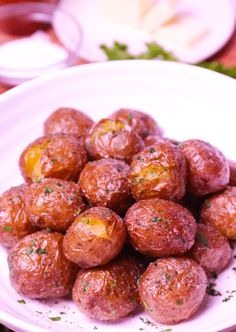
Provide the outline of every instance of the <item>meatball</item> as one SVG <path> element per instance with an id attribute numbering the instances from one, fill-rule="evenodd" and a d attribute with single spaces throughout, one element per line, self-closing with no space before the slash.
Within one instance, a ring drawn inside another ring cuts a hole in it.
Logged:
<path id="1" fill-rule="evenodd" d="M 139 263 L 133 257 L 127 256 L 119 257 L 103 266 L 80 270 L 73 289 L 73 299 L 78 308 L 92 318 L 100 320 L 116 320 L 127 315 L 135 310 L 139 302 L 137 282 L 141 274 L 141 269 Z"/>
<path id="2" fill-rule="evenodd" d="M 109 119 L 102 119 L 90 129 L 89 134 L 86 140 L 86 146 L 89 154 L 92 159 L 114 158 L 126 161 L 130 161 L 134 155 L 138 152 L 143 149 L 144 143 L 141 137 L 137 133 L 137 132 L 124 122 L 120 121 L 116 121 Z"/>
<path id="3" fill-rule="evenodd" d="M 222 235 L 219 231 L 210 225 L 198 224 L 196 238 L 194 246 L 189 250 L 188 256 L 194 260 L 202 266 L 206 273 L 210 276 L 214 273 L 218 273 L 222 271 L 228 264 L 231 258 L 231 249 L 227 238 Z"/>
<path id="4" fill-rule="evenodd" d="M 133 200 L 132 196 L 130 183 L 128 177 L 129 166 L 123 161 L 109 158 L 91 162 L 87 164 L 81 173 L 79 182 L 83 194 L 87 199 L 91 205 L 105 206 L 117 212 L 118 213 L 122 213 L 126 211 L 128 207 L 132 204 Z"/>
<path id="5" fill-rule="evenodd" d="M 74 222 L 67 231 L 64 239 L 63 246 L 66 257 L 73 262 L 84 268 L 106 264 L 106 263 L 119 254 L 124 244 L 126 236 L 126 232 L 123 220 L 114 212 L 104 207 L 92 207 L 76 218 Z"/>
<path id="6" fill-rule="evenodd" d="M 216 228 L 222 234 L 228 238 L 236 241 L 236 187 L 228 187 L 224 192 L 216 194 L 208 198 L 203 204 L 200 216 L 200 220 L 202 223 L 209 224 Z"/>
<path id="7" fill-rule="evenodd" d="M 27 236 L 21 240 L 9 251 L 8 262 L 10 273 L 10 280 L 12 285 L 16 290 L 17 292 L 32 298 L 46 299 L 49 298 L 62 297 L 68 295 L 70 292 L 77 273 L 77 269 L 74 264 L 67 260 L 64 255 L 62 246 L 63 238 L 63 234 L 48 232 L 44 230 Z"/>
<path id="8" fill-rule="evenodd" d="M 128 210 L 125 217 L 125 222 L 131 242 L 135 249 L 146 255 L 150 255 L 155 257 L 159 256 L 178 255 L 185 253 L 193 245 L 196 232 L 196 223 L 190 212 L 179 204 L 173 202 L 160 199 L 151 199 L 137 202 L 130 208 Z"/>
<path id="9" fill-rule="evenodd" d="M 170 143 L 177 145 L 180 144 L 175 140 L 159 136 L 150 135 L 148 136 L 144 139 L 144 143 L 146 147 L 151 146 L 155 144 L 160 142 L 164 142 L 165 144 L 165 142 Z"/>
<path id="10" fill-rule="evenodd" d="M 236 162 L 234 161 L 228 160 L 229 165 L 230 169 L 230 180 L 229 184 L 232 186 L 236 186 Z"/>
<path id="11" fill-rule="evenodd" d="M 87 161 L 87 155 L 83 144 L 76 137 L 64 134 L 56 134 L 54 135 L 44 136 L 37 139 L 27 146 L 20 156 L 19 165 L 24 179 L 28 182 L 36 182 L 44 178 L 58 178 L 66 180 L 77 180 L 80 173 Z"/>
<path id="12" fill-rule="evenodd" d="M 63 107 L 56 110 L 47 118 L 44 124 L 44 134 L 46 135 L 59 133 L 63 133 L 73 135 L 79 138 L 85 138 L 90 128 L 93 124 L 93 120 L 84 113 L 75 109 L 71 108 L 67 108 Z"/>
<path id="13" fill-rule="evenodd" d="M 36 231 L 36 229 L 29 221 L 25 211 L 25 206 L 24 193 L 27 187 L 28 186 L 24 184 L 19 186 L 11 188 L 4 193 L 0 197 L 0 243 L 5 247 L 9 248 L 15 245 L 19 240 L 23 238 L 27 235 L 32 233 Z"/>
<path id="14" fill-rule="evenodd" d="M 217 149 L 213 146 L 201 140 L 194 139 L 192 140 L 188 140 L 181 143 L 180 146 L 181 147 L 187 162 L 187 190 L 197 196 L 203 196 L 207 194 L 213 193 L 223 189 L 226 187 L 229 181 L 229 166 L 227 161 L 223 154 Z"/>
<path id="15" fill-rule="evenodd" d="M 207 282 L 207 277 L 202 267 L 192 260 L 187 258 L 174 258 L 170 257 L 160 259 L 153 263 L 151 263 L 141 278 L 139 284 L 139 291 L 141 302 L 142 302 L 147 313 L 155 320 L 160 323 L 167 324 L 175 324 L 187 319 L 197 311 L 203 300 L 206 292 Z"/>
<path id="16" fill-rule="evenodd" d="M 137 131 L 139 135 L 143 138 L 145 138 L 149 135 L 156 135 L 161 136 L 162 132 L 157 123 L 149 114 L 140 111 L 129 109 L 124 109 L 122 108 L 111 114 L 111 118 L 116 121 L 123 121 Z"/>
<path id="17" fill-rule="evenodd" d="M 80 192 L 80 188 L 78 184 L 58 179 L 45 178 L 39 183 L 34 183 L 30 185 L 26 191 L 25 199 L 26 205 L 26 212 L 29 219 L 32 224 L 42 229 L 49 228 L 55 231 L 62 232 L 66 231 L 67 229 L 78 215 L 85 210 L 85 205 L 83 202 Z"/>
<path id="18" fill-rule="evenodd" d="M 155 198 L 161 198 L 171 200 L 179 200 L 185 195 L 186 170 L 186 166 L 184 157 L 181 150 L 173 144 L 165 142 L 159 142 L 152 146 L 146 148 L 135 156 L 131 164 L 129 175 L 131 181 L 133 194 L 137 200 Z"/>

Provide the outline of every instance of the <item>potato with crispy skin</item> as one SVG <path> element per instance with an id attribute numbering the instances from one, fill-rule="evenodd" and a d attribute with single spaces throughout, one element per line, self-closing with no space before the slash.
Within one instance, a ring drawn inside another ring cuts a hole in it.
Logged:
<path id="1" fill-rule="evenodd" d="M 230 171 L 229 170 L 229 165 L 226 159 L 222 153 L 216 148 L 210 144 L 201 140 L 193 139 L 182 142 L 179 146 L 182 150 L 187 162 L 187 190 L 193 194 L 197 196 L 202 196 L 219 191 L 225 188 L 229 182 Z"/>
<path id="2" fill-rule="evenodd" d="M 113 210 L 118 213 L 124 213 L 127 209 L 133 202 L 133 196 L 132 196 L 130 183 L 128 179 L 128 175 L 129 167 L 124 161 L 109 158 L 107 159 L 103 159 L 87 163 L 80 175 L 79 183 L 81 188 L 82 193 L 92 206 L 104 206 Z"/>
<path id="3" fill-rule="evenodd" d="M 28 186 L 25 184 L 15 187 L 11 188 L 5 192 L 0 196 L 0 243 L 4 246 L 8 248 L 12 247 L 21 239 L 27 235 L 32 233 L 38 230 L 30 223 L 25 211 L 25 200 L 24 193 Z"/>
<path id="4" fill-rule="evenodd" d="M 122 121 L 126 123 L 138 132 L 138 133 L 142 138 L 146 138 L 149 135 L 156 135 L 161 136 L 162 132 L 157 123 L 149 114 L 140 111 L 129 109 L 123 108 L 118 110 L 111 114 L 110 118 L 116 121 Z"/>
<path id="5" fill-rule="evenodd" d="M 19 163 L 22 175 L 27 182 L 36 182 L 44 178 L 58 178 L 66 180 L 77 180 L 80 173 L 87 161 L 87 154 L 81 140 L 78 140 L 76 137 L 65 134 L 56 134 L 54 135 L 44 136 L 37 139 L 27 146 L 22 153 L 20 157 Z"/>
<path id="6" fill-rule="evenodd" d="M 144 143 L 142 139 L 134 129 L 124 122 L 117 120 L 117 121 L 109 119 L 102 119 L 91 128 L 87 137 L 86 141 L 86 145 L 89 155 L 92 159 L 113 158 L 123 160 L 129 162 L 136 153 L 143 149 Z"/>
<path id="7" fill-rule="evenodd" d="M 206 292 L 207 282 L 207 277 L 202 267 L 192 260 L 188 258 L 174 258 L 170 257 L 160 259 L 153 263 L 151 263 L 140 279 L 139 286 L 139 292 L 141 301 L 147 313 L 156 321 L 163 324 L 176 324 L 187 319 L 196 313 L 204 298 Z"/>
<path id="8" fill-rule="evenodd" d="M 132 192 L 137 200 L 155 198 L 161 198 L 171 200 L 179 200 L 185 195 L 186 171 L 186 166 L 185 159 L 181 150 L 173 144 L 168 142 L 159 142 L 152 146 L 146 148 L 135 156 L 132 161 L 129 176 L 132 186 Z"/>
<path id="9" fill-rule="evenodd" d="M 152 199 L 148 200 L 143 200 L 136 203 L 128 209 L 124 220 L 131 243 L 135 249 L 146 255 L 150 255 L 156 257 L 160 256 L 181 255 L 191 248 L 194 243 L 194 240 L 196 232 L 196 223 L 193 217 L 189 211 L 180 205 L 170 201 L 159 199 Z"/>
<path id="10" fill-rule="evenodd" d="M 59 133 L 63 133 L 76 136 L 78 138 L 85 138 L 90 128 L 93 124 L 93 120 L 84 113 L 80 111 L 73 108 L 61 107 L 53 112 L 46 120 L 44 124 L 44 134 L 46 135 Z"/>
<path id="11" fill-rule="evenodd" d="M 25 207 L 28 218 L 32 224 L 42 229 L 50 228 L 52 230 L 60 232 L 65 232 L 73 222 L 77 216 L 85 210 L 85 205 L 81 197 L 79 185 L 73 182 L 52 178 L 47 178 L 38 183 L 32 183 L 25 192 Z"/>
<path id="12" fill-rule="evenodd" d="M 231 258 L 232 251 L 229 243 L 226 237 L 225 237 L 216 229 L 210 225 L 198 224 L 197 229 L 196 237 L 194 245 L 188 253 L 188 256 L 194 260 L 203 267 L 203 268 L 209 277 L 213 274 L 221 272 L 228 264 Z"/>
<path id="13" fill-rule="evenodd" d="M 90 317 L 94 319 L 109 321 L 113 321 L 126 316 L 135 310 L 139 302 L 139 299 L 137 281 L 141 275 L 142 269 L 138 261 L 132 257 L 127 255 L 125 256 L 119 257 L 103 266 L 80 270 L 73 289 L 73 299 L 78 308 Z"/>
<path id="14" fill-rule="evenodd" d="M 105 264 L 119 254 L 123 247 L 126 236 L 126 232 L 123 220 L 114 212 L 107 208 L 103 207 L 94 207 L 89 209 L 77 217 L 74 222 L 69 228 L 66 233 L 63 243 L 64 252 L 67 258 L 81 267 L 86 268 Z"/>
<path id="15" fill-rule="evenodd" d="M 232 187 L 228 186 L 226 190 L 220 193 L 213 195 L 206 200 L 205 201 L 202 207 L 200 215 L 200 222 L 205 223 L 203 224 L 208 224 L 214 227 L 222 234 L 228 238 L 236 241 L 236 187 Z"/>
<path id="16" fill-rule="evenodd" d="M 27 236 L 18 242 L 14 247 L 10 249 L 8 257 L 8 262 L 10 273 L 10 280 L 12 285 L 16 290 L 19 293 L 31 298 L 45 299 L 50 298 L 63 297 L 69 294 L 76 276 L 77 271 L 77 267 L 64 256 L 62 245 L 63 235 L 58 233 L 43 231 L 39 231 Z"/>

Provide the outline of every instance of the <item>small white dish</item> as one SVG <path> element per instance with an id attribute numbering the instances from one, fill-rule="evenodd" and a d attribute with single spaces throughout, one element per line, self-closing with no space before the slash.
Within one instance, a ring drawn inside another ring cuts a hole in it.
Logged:
<path id="1" fill-rule="evenodd" d="M 180 61 L 188 63 L 198 63 L 208 58 L 222 48 L 232 35 L 235 25 L 235 10 L 230 0 L 181 0 L 180 5 L 181 12 L 189 13 L 196 17 L 207 30 L 207 34 L 200 41 L 189 48 L 180 50 L 176 46 L 165 40 L 151 37 L 147 32 L 126 27 L 112 24 L 104 20 L 98 5 L 99 1 L 91 0 L 61 0 L 61 6 L 75 15 L 82 26 L 84 36 L 80 51 L 81 56 L 91 61 L 104 61 L 106 58 L 98 46 L 104 43 L 110 46 L 116 41 L 124 43 L 128 45 L 131 52 L 137 55 L 145 50 L 145 42 L 157 41 L 161 45 L 174 53 Z"/>

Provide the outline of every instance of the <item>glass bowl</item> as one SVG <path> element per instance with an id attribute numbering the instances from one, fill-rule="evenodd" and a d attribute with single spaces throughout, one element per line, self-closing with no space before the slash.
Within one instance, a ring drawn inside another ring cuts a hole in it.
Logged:
<path id="1" fill-rule="evenodd" d="M 10 85 L 16 85 L 41 75 L 57 70 L 74 65 L 79 61 L 79 50 L 82 38 L 82 33 L 80 25 L 74 17 L 56 5 L 47 3 L 24 2 L 4 5 L 0 5 L 0 81 L 5 84 Z"/>

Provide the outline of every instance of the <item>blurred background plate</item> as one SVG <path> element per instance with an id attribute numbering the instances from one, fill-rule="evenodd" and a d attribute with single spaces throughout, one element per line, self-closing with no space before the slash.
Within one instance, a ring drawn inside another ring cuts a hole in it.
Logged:
<path id="1" fill-rule="evenodd" d="M 157 37 L 155 39 L 143 31 L 123 26 L 116 25 L 105 21 L 101 13 L 101 8 L 98 1 L 94 0 L 61 0 L 61 6 L 75 15 L 82 26 L 84 36 L 81 48 L 80 55 L 85 58 L 91 61 L 102 61 L 106 59 L 104 55 L 99 48 L 100 44 L 104 43 L 111 46 L 114 40 L 127 44 L 132 52 L 139 53 L 145 50 L 144 44 L 154 40 L 169 50 L 172 50 L 179 60 L 188 63 L 198 63 L 208 58 L 222 48 L 232 35 L 235 25 L 235 10 L 231 0 L 181 0 L 179 6 L 181 12 L 189 13 L 195 16 L 199 21 L 207 29 L 207 35 L 198 42 L 190 47 L 181 50 L 169 42 Z"/>
<path id="2" fill-rule="evenodd" d="M 191 138 L 201 138 L 217 146 L 230 158 L 236 160 L 235 141 L 235 122 L 236 118 L 235 105 L 236 82 L 228 77 L 197 67 L 176 63 L 169 62 L 137 60 L 131 61 L 110 62 L 80 66 L 61 71 L 52 75 L 28 82 L 0 96 L 0 130 L 1 134 L 0 147 L 1 162 L 0 185 L 0 192 L 23 181 L 18 166 L 18 159 L 23 148 L 43 133 L 43 121 L 52 111 L 61 106 L 75 107 L 82 110 L 95 119 L 104 117 L 120 107 L 128 107 L 142 110 L 152 115 L 165 130 L 165 135 L 180 140 Z M 175 326 L 161 326 L 147 321 L 147 316 L 142 312 L 112 324 L 107 324 L 90 320 L 77 310 L 73 303 L 69 300 L 47 301 L 35 301 L 24 298 L 26 304 L 17 301 L 23 298 L 13 290 L 9 283 L 7 260 L 7 252 L 0 246 L 0 264 L 1 268 L 0 283 L 0 322 L 18 332 L 44 332 L 48 331 L 61 332 L 89 331 L 106 332 L 133 331 L 163 332 L 167 329 L 172 332 L 215 332 L 236 325 L 235 309 L 236 305 L 236 297 L 234 292 L 229 301 L 223 302 L 231 291 L 235 291 L 236 279 L 236 272 L 232 269 L 235 265 L 233 259 L 229 268 L 218 276 L 215 288 L 221 292 L 222 296 L 207 297 L 199 312 L 191 319 Z M 51 321 L 48 317 L 61 317 L 61 321 Z"/>

